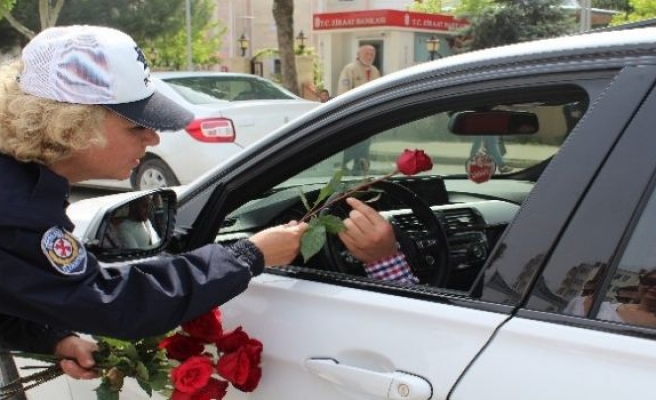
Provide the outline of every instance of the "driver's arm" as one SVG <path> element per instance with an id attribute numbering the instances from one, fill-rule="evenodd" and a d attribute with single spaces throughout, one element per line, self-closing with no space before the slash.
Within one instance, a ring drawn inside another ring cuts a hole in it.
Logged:
<path id="1" fill-rule="evenodd" d="M 361 201 L 354 198 L 347 198 L 346 202 L 353 208 L 348 217 L 343 221 L 346 229 L 339 233 L 339 237 L 351 254 L 364 263 L 367 276 L 374 279 L 393 281 L 411 284 L 418 284 L 419 280 L 412 272 L 404 254 L 399 250 L 392 226 L 375 210 Z"/>

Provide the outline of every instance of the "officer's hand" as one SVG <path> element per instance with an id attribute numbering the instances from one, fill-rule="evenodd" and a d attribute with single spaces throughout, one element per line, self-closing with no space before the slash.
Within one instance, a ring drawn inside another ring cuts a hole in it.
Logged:
<path id="1" fill-rule="evenodd" d="M 397 252 L 396 238 L 391 224 L 386 220 L 374 209 L 361 201 L 354 198 L 347 198 L 346 202 L 353 208 L 348 217 L 343 221 L 346 229 L 339 233 L 339 237 L 347 248 L 356 258 L 365 263 L 376 261 L 392 255 Z"/>
<path id="2" fill-rule="evenodd" d="M 55 355 L 64 359 L 60 361 L 60 365 L 64 373 L 75 379 L 91 379 L 99 377 L 97 372 L 92 369 L 95 364 L 93 356 L 93 352 L 98 350 L 96 343 L 82 339 L 76 336 L 68 336 L 57 343 L 55 350 Z"/>
<path id="3" fill-rule="evenodd" d="M 264 256 L 264 261 L 267 266 L 285 265 L 290 263 L 298 255 L 300 248 L 300 241 L 302 234 L 306 231 L 308 227 L 307 223 L 298 223 L 292 220 L 290 223 L 269 228 L 259 232 L 248 239 L 261 250 Z"/>

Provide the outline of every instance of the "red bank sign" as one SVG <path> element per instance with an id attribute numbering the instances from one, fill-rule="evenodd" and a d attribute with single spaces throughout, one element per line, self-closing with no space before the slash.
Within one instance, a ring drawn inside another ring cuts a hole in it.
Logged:
<path id="1" fill-rule="evenodd" d="M 368 10 L 366 11 L 360 11 L 333 13 L 318 13 L 313 15 L 313 26 L 314 30 L 330 30 L 360 28 L 381 27 L 397 27 L 418 30 L 445 31 L 452 31 L 469 26 L 468 20 L 458 19 L 450 15 L 420 13 L 398 10 Z"/>

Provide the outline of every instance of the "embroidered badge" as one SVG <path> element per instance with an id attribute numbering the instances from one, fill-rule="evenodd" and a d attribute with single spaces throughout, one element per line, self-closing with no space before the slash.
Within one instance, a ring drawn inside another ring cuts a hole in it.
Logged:
<path id="1" fill-rule="evenodd" d="M 65 275 L 77 275 L 85 273 L 87 265 L 87 255 L 86 250 L 74 236 L 68 232 L 58 227 L 51 227 L 43 236 L 41 242 L 41 248 L 46 257 L 53 267 L 59 272 Z"/>

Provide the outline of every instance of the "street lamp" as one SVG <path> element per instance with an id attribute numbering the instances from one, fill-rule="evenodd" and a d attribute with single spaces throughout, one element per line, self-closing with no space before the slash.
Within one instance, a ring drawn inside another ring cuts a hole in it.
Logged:
<path id="1" fill-rule="evenodd" d="M 431 61 L 435 59 L 435 56 L 438 56 L 438 58 L 441 58 L 441 55 L 439 53 L 440 43 L 440 39 L 435 36 L 436 35 L 431 35 L 431 37 L 430 38 L 426 40 L 426 48 L 430 55 L 430 59 Z"/>
<path id="2" fill-rule="evenodd" d="M 305 48 L 305 42 L 307 38 L 304 34 L 302 30 L 301 30 L 295 39 L 297 40 L 300 53 L 304 53 L 303 52 Z"/>
<path id="3" fill-rule="evenodd" d="M 246 36 L 245 33 L 242 33 L 242 34 L 238 40 L 239 46 L 241 50 L 241 56 L 244 57 L 246 53 L 246 51 L 249 47 L 249 40 Z"/>

